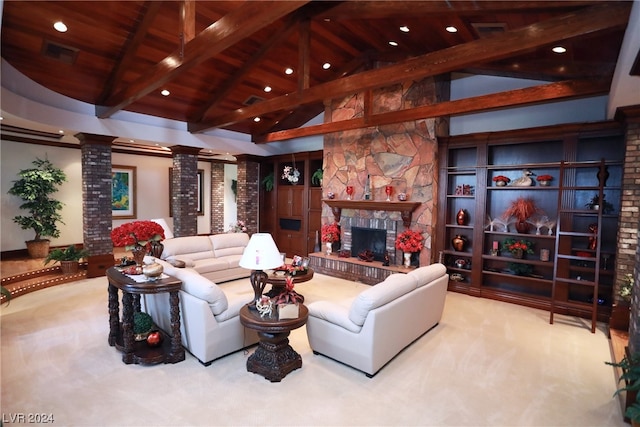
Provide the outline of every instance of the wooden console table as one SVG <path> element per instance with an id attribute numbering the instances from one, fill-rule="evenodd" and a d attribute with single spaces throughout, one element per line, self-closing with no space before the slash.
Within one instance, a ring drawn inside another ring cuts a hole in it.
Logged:
<path id="1" fill-rule="evenodd" d="M 261 317 L 257 311 L 250 310 L 247 304 L 240 311 L 240 320 L 243 326 L 257 331 L 260 338 L 259 344 L 255 351 L 247 360 L 247 370 L 263 376 L 271 382 L 280 382 L 289 372 L 302 367 L 302 358 L 289 344 L 288 336 L 291 330 L 299 328 L 306 323 L 308 316 L 308 308 L 303 304 L 299 304 L 299 314 L 297 318 L 280 320 L 275 316 L 269 316 Z"/>
<path id="2" fill-rule="evenodd" d="M 123 362 L 127 364 L 141 364 L 176 363 L 185 360 L 185 351 L 181 344 L 179 291 L 183 282 L 171 276 L 152 282 L 140 283 L 112 267 L 106 270 L 109 284 L 108 290 L 109 324 L 110 328 L 108 340 L 110 346 L 114 346 L 123 353 Z M 151 294 L 169 292 L 171 324 L 171 338 L 163 333 L 163 339 L 161 345 L 157 347 L 149 347 L 145 341 L 137 342 L 134 339 L 133 321 L 134 311 L 140 312 L 141 308 L 140 299 L 140 294 Z M 122 322 L 120 322 L 120 311 L 118 297 L 118 290 L 122 291 Z"/>

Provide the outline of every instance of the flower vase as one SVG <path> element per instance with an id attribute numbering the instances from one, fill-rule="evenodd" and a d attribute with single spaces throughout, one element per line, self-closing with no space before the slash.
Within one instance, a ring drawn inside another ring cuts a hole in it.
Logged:
<path id="1" fill-rule="evenodd" d="M 403 253 L 404 259 L 404 267 L 409 268 L 411 264 L 411 258 L 412 254 L 409 252 L 405 252 Z"/>
<path id="2" fill-rule="evenodd" d="M 496 183 L 496 187 L 497 186 L 501 187 L 506 186 L 507 183 L 504 181 L 497 181 Z"/>
<path id="3" fill-rule="evenodd" d="M 144 246 L 140 245 L 135 245 L 131 250 L 134 261 L 135 261 L 137 266 L 142 266 L 143 264 L 144 258 L 146 254 L 146 250 Z"/>
<path id="4" fill-rule="evenodd" d="M 162 252 L 163 252 L 164 246 L 161 242 L 157 241 L 151 241 L 152 242 L 149 242 L 150 246 L 149 255 L 156 258 L 161 258 Z"/>
<path id="5" fill-rule="evenodd" d="M 325 244 L 326 250 L 326 252 L 325 250 L 327 256 L 331 255 L 332 251 L 332 242 L 326 242 Z"/>

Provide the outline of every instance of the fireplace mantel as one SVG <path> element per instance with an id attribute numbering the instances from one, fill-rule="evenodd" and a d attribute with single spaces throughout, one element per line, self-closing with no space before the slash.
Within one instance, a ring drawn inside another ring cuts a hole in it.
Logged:
<path id="1" fill-rule="evenodd" d="M 342 209 L 352 209 L 378 211 L 395 211 L 400 212 L 405 227 L 410 227 L 412 216 L 412 212 L 421 204 L 420 202 L 384 201 L 362 200 L 346 200 L 324 199 L 322 201 L 331 207 L 336 222 L 340 222 L 341 213 Z"/>

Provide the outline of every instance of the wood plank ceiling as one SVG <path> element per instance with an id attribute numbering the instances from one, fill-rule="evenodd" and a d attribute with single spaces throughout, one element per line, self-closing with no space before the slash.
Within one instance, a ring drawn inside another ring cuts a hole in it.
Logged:
<path id="1" fill-rule="evenodd" d="M 124 110 L 186 122 L 191 133 L 222 128 L 250 134 L 255 142 L 266 142 L 427 117 L 457 114 L 515 105 L 608 93 L 631 7 L 631 1 L 314 1 L 185 1 L 4 1 L 1 53 L 4 59 L 23 74 L 51 90 L 96 106 L 96 116 L 104 118 Z M 541 80 L 548 83 L 532 88 L 470 99 L 445 102 L 436 105 L 302 128 L 303 124 L 322 112 L 327 100 L 433 75 L 448 78 L 453 73 L 484 74 Z M 60 34 L 51 27 L 55 21 L 64 21 L 69 31 Z M 564 55 L 552 52 L 550 48 L 560 45 L 568 49 Z M 458 28 L 455 33 L 446 32 L 447 25 Z M 294 73 L 284 74 L 288 66 Z M 159 93 L 166 88 L 170 96 Z"/>

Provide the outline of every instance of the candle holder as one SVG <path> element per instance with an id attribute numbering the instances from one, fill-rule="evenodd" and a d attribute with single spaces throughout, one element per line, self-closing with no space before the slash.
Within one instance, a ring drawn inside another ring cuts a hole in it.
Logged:
<path id="1" fill-rule="evenodd" d="M 393 187 L 389 185 L 385 186 L 385 192 L 387 196 L 386 201 L 391 201 L 391 199 L 390 197 L 392 193 L 393 189 Z"/>

